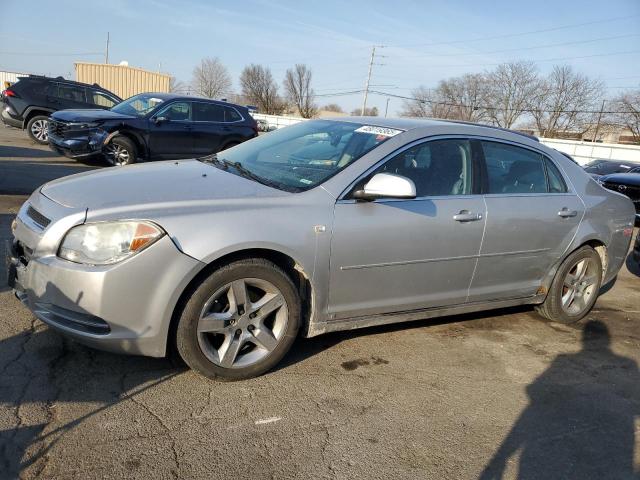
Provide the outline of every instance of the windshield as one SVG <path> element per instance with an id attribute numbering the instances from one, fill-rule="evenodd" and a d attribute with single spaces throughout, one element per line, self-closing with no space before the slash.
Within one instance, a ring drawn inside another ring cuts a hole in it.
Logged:
<path id="1" fill-rule="evenodd" d="M 595 160 L 584 166 L 585 170 L 589 173 L 594 173 L 602 175 L 606 175 L 616 173 L 628 172 L 635 166 L 617 162 L 611 161 Z"/>
<path id="2" fill-rule="evenodd" d="M 139 94 L 128 99 L 111 108 L 111 111 L 118 113 L 123 114 L 141 117 L 144 116 L 155 108 L 165 100 L 158 98 L 151 94 Z"/>
<path id="3" fill-rule="evenodd" d="M 303 122 L 271 132 L 222 152 L 217 155 L 219 161 L 239 165 L 245 171 L 273 186 L 288 191 L 297 192 L 307 190 L 320 184 L 388 139 L 402 131 L 398 130 L 360 124 L 325 120 L 314 120 Z"/>

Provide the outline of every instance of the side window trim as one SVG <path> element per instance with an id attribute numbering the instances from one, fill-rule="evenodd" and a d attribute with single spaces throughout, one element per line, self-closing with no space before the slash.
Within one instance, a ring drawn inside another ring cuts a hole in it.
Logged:
<path id="1" fill-rule="evenodd" d="M 565 194 L 569 193 L 569 185 L 564 176 L 562 171 L 548 155 L 543 155 L 544 166 L 545 168 L 545 173 L 547 180 L 547 194 Z M 555 169 L 564 188 L 564 192 L 551 192 L 551 183 L 549 177 L 549 165 L 552 165 Z"/>
<path id="2" fill-rule="evenodd" d="M 427 196 L 420 196 L 410 200 L 422 200 L 435 198 L 442 199 L 467 198 L 482 195 L 476 184 L 477 171 L 476 156 L 473 143 L 476 138 L 465 135 L 436 135 L 429 137 L 423 137 L 403 146 L 396 150 L 390 153 L 370 167 L 366 171 L 360 175 L 344 189 L 337 199 L 337 203 L 354 203 L 357 201 L 349 197 L 357 186 L 361 182 L 386 163 L 393 160 L 399 155 L 417 146 L 436 141 L 445 140 L 465 140 L 470 143 L 471 153 L 472 182 L 470 194 L 435 195 Z M 408 201 L 405 199 L 379 199 L 372 202 L 379 203 L 401 201 Z"/>

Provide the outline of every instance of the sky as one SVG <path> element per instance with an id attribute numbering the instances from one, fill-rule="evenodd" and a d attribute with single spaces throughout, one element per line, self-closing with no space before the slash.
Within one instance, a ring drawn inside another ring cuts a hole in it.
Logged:
<path id="1" fill-rule="evenodd" d="M 347 95 L 343 93 L 364 88 L 372 46 L 378 46 L 371 79 L 374 90 L 407 97 L 416 86 L 435 87 L 440 79 L 489 70 L 503 62 L 518 60 L 534 61 L 543 75 L 555 64 L 569 64 L 577 70 L 605 82 L 610 98 L 627 89 L 640 87 L 640 0 L 537 0 L 479 0 L 311 1 L 243 0 L 239 1 L 173 0 L 60 0 L 52 1 L 30 0 L 26 9 L 24 0 L 0 0 L 4 19 L 0 27 L 0 70 L 36 73 L 74 78 L 74 61 L 103 62 L 107 32 L 110 36 L 109 61 L 114 64 L 126 59 L 131 66 L 168 73 L 188 84 L 194 67 L 204 57 L 218 57 L 232 75 L 235 92 L 240 90 L 238 78 L 244 66 L 255 62 L 269 67 L 280 85 L 287 69 L 300 62 L 312 68 L 317 104 L 339 103 L 347 112 L 362 105 L 362 93 Z M 369 96 L 367 106 L 377 106 L 382 115 L 389 97 L 389 116 L 402 109 L 402 99 L 375 94 Z"/>

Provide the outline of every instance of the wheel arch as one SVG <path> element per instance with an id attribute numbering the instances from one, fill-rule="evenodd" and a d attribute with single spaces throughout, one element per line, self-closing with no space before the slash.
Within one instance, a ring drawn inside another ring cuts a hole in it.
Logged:
<path id="1" fill-rule="evenodd" d="M 602 281 L 604 285 L 607 281 L 605 280 L 609 263 L 608 249 L 606 244 L 602 239 L 595 235 L 583 238 L 579 242 L 575 242 L 562 256 L 552 267 L 544 279 L 540 287 L 540 291 L 544 294 L 543 301 L 546 296 L 552 283 L 557 271 L 564 261 L 567 258 L 576 251 L 586 246 L 593 248 L 598 254 L 601 260 L 602 266 Z"/>
<path id="2" fill-rule="evenodd" d="M 28 107 L 23 114 L 23 121 L 22 130 L 26 129 L 28 122 L 34 117 L 38 115 L 50 116 L 50 114 L 55 112 L 55 110 L 42 107 L 33 107 Z"/>
<path id="3" fill-rule="evenodd" d="M 300 296 L 302 308 L 302 324 L 301 328 L 302 336 L 305 336 L 312 318 L 316 302 L 314 298 L 314 292 L 310 277 L 299 262 L 289 255 L 276 249 L 259 247 L 260 248 L 246 248 L 233 251 L 218 257 L 207 263 L 203 267 L 188 283 L 180 295 L 173 309 L 167 334 L 167 353 L 175 350 L 175 335 L 181 313 L 190 296 L 202 281 L 217 269 L 235 261 L 252 258 L 259 258 L 271 261 L 285 272 L 293 282 Z"/>
<path id="4" fill-rule="evenodd" d="M 147 150 L 146 145 L 142 138 L 138 135 L 130 130 L 125 129 L 123 130 L 115 130 L 110 133 L 105 142 L 103 146 L 104 147 L 110 143 L 115 137 L 121 136 L 127 138 L 133 142 L 137 150 L 138 157 L 147 158 Z"/>

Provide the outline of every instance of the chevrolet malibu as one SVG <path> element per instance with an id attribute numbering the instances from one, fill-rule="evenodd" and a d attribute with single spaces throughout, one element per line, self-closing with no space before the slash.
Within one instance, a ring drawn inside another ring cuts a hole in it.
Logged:
<path id="1" fill-rule="evenodd" d="M 307 121 L 268 134 L 212 156 L 191 160 L 136 165 L 74 175 L 45 184 L 24 203 L 13 225 L 14 238 L 9 261 L 9 281 L 18 297 L 41 321 L 85 344 L 112 351 L 159 357 L 176 351 L 190 367 L 211 378 L 243 379 L 267 372 L 283 358 L 298 335 L 310 337 L 327 332 L 526 304 L 534 305 L 541 315 L 558 322 L 573 323 L 586 315 L 595 303 L 601 286 L 613 279 L 625 261 L 632 233 L 634 209 L 630 199 L 602 187 L 570 159 L 525 135 L 491 127 L 445 121 L 365 118 Z"/>

